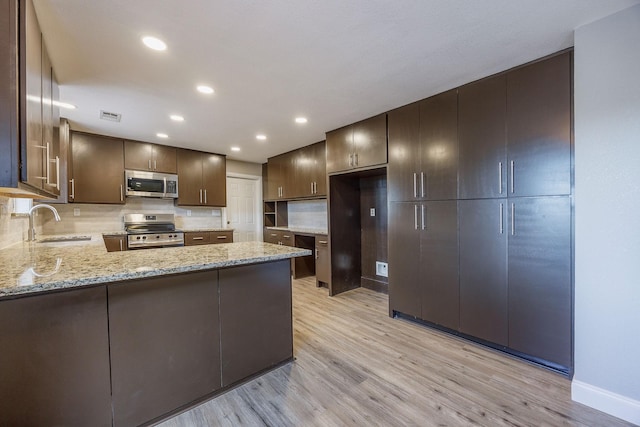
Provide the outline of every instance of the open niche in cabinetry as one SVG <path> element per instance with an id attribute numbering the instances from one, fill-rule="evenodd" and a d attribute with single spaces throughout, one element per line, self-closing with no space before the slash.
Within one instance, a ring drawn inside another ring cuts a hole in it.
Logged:
<path id="1" fill-rule="evenodd" d="M 286 227 L 288 224 L 288 216 L 287 201 L 264 201 L 264 227 Z"/>

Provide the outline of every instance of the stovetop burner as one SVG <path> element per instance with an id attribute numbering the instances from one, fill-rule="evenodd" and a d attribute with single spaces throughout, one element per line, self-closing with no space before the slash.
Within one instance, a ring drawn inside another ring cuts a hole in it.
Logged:
<path id="1" fill-rule="evenodd" d="M 128 214 L 124 216 L 124 223 L 128 236 L 128 249 L 137 249 L 176 246 L 184 246 L 184 232 L 175 229 L 174 214 Z"/>

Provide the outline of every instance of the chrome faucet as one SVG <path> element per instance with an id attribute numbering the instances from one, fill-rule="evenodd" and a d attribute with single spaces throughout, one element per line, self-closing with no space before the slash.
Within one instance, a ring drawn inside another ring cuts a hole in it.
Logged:
<path id="1" fill-rule="evenodd" d="M 53 206 L 45 204 L 39 204 L 31 207 L 28 212 L 29 222 L 28 238 L 27 241 L 35 241 L 35 237 L 36 233 L 34 223 L 34 211 L 40 208 L 46 208 L 52 211 L 56 220 L 58 223 L 61 219 L 57 211 Z"/>

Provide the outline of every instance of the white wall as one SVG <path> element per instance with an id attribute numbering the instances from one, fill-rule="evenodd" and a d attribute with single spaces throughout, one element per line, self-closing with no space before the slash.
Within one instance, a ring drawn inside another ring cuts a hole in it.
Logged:
<path id="1" fill-rule="evenodd" d="M 577 29 L 575 35 L 575 239 L 576 250 L 575 271 L 575 373 L 572 388 L 573 399 L 640 425 L 640 4 Z"/>

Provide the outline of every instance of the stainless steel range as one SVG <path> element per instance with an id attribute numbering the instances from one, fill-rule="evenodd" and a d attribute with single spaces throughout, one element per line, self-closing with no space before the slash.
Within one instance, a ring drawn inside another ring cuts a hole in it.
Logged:
<path id="1" fill-rule="evenodd" d="M 163 247 L 184 246 L 184 232 L 175 229 L 174 214 L 126 214 L 124 217 L 124 223 L 128 238 L 128 249 L 138 249 Z"/>

